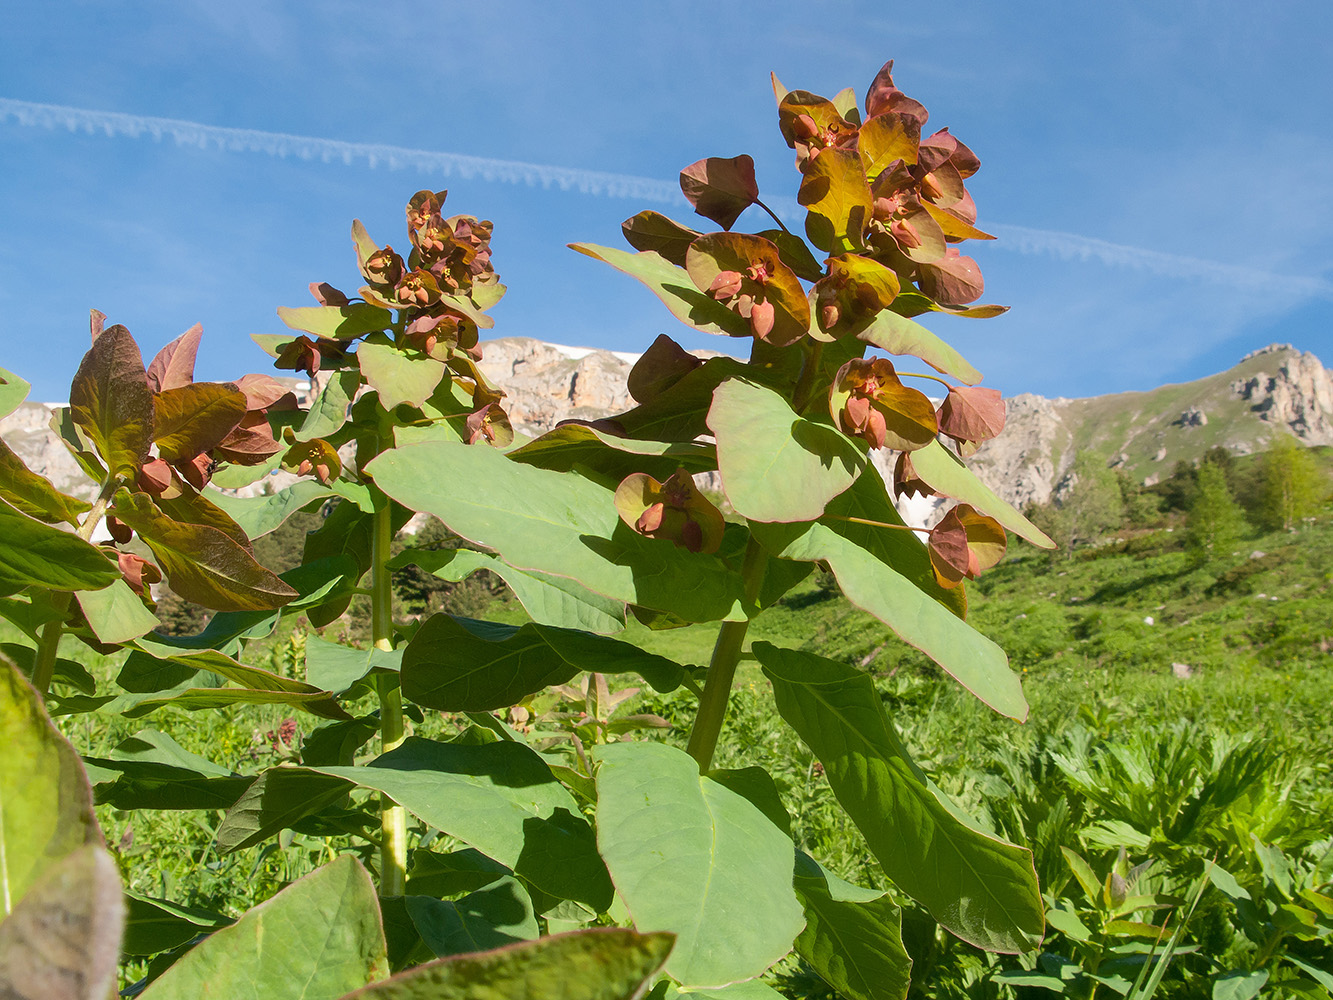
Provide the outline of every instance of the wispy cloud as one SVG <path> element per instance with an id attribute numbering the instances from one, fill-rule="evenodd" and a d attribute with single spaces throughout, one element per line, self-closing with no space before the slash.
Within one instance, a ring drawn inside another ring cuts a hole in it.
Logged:
<path id="1" fill-rule="evenodd" d="M 228 128 L 181 120 L 45 104 L 0 98 L 0 124 L 12 120 L 22 126 L 158 141 L 169 138 L 180 146 L 345 164 L 415 170 L 424 174 L 577 192 L 588 195 L 678 205 L 686 204 L 675 183 L 632 175 L 386 145 L 307 137 L 250 129 Z M 1124 245 L 1071 233 L 992 223 L 987 228 L 1002 239 L 999 247 L 1023 254 L 1050 255 L 1064 260 L 1095 261 L 1104 265 L 1249 290 L 1274 292 L 1301 299 L 1333 299 L 1333 282 L 1321 277 L 1280 275 L 1237 265 Z M 785 198 L 771 206 L 784 218 L 798 221 L 805 213 L 795 202 Z"/>

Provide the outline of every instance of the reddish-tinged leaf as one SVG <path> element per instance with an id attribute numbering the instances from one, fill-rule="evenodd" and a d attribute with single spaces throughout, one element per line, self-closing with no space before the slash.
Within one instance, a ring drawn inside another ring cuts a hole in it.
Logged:
<path id="1" fill-rule="evenodd" d="M 851 359 L 840 368 L 830 387 L 829 401 L 830 413 L 836 425 L 850 436 L 863 439 L 873 448 L 888 447 L 895 450 L 912 451 L 934 442 L 938 429 L 934 407 L 922 392 L 903 386 L 890 361 L 882 358 Z"/>
<path id="2" fill-rule="evenodd" d="M 153 402 L 139 348 L 128 330 L 119 324 L 104 330 L 84 357 L 71 386 L 69 410 L 73 421 L 88 435 L 112 476 L 133 481 L 147 457 L 153 434 Z"/>
<path id="3" fill-rule="evenodd" d="M 780 129 L 790 148 L 802 147 L 805 151 L 813 140 L 817 148 L 830 144 L 824 140 L 832 138 L 849 138 L 855 131 L 856 126 L 846 120 L 833 102 L 807 91 L 799 90 L 787 92 L 780 98 L 778 108 Z"/>
<path id="4" fill-rule="evenodd" d="M 147 377 L 150 388 L 157 393 L 191 384 L 198 349 L 202 335 L 201 324 L 196 324 L 183 334 L 162 348 L 147 368 Z"/>
<path id="5" fill-rule="evenodd" d="M 1002 431 L 1005 421 L 1005 405 L 999 390 L 975 386 L 951 387 L 946 398 L 939 411 L 940 431 L 960 441 L 979 442 L 994 438 Z"/>
<path id="6" fill-rule="evenodd" d="M 298 408 L 296 398 L 290 386 L 271 376 L 253 373 L 244 375 L 233 383 L 245 394 L 247 410 L 288 409 Z"/>
<path id="7" fill-rule="evenodd" d="M 726 524 L 721 513 L 694 485 L 693 477 L 683 468 L 677 470 L 664 484 L 645 473 L 634 473 L 624 479 L 616 490 L 614 503 L 621 520 L 634 531 L 652 538 L 670 540 L 677 546 L 693 552 L 714 553 L 720 546 Z"/>
<path id="8" fill-rule="evenodd" d="M 928 118 L 928 113 L 922 104 L 909 98 L 893 84 L 892 77 L 893 60 L 889 60 L 879 71 L 868 89 L 865 101 L 867 117 L 874 117 L 887 112 L 894 112 L 915 117 L 924 125 Z"/>
<path id="9" fill-rule="evenodd" d="M 282 461 L 283 468 L 302 476 L 313 475 L 323 484 L 328 485 L 340 476 L 342 468 L 340 459 L 337 452 L 329 442 L 322 438 L 315 438 L 307 441 L 297 441 L 289 448 Z"/>
<path id="10" fill-rule="evenodd" d="M 895 272 L 874 260 L 854 254 L 847 254 L 827 259 L 828 274 L 817 281 L 809 294 L 816 322 L 811 331 L 813 337 L 817 328 L 825 335 L 817 338 L 831 340 L 862 328 L 880 312 L 891 304 L 900 290 L 900 280 Z"/>
<path id="11" fill-rule="evenodd" d="M 365 302 L 339 306 L 291 307 L 278 307 L 277 312 L 280 319 L 290 328 L 334 340 L 350 340 L 367 333 L 385 330 L 392 324 L 392 317 L 388 310 Z"/>
<path id="12" fill-rule="evenodd" d="M 754 161 L 749 155 L 744 154 L 731 158 L 710 157 L 700 160 L 680 172 L 680 184 L 682 191 L 697 213 L 715 222 L 725 230 L 730 230 L 741 213 L 758 199 L 758 189 L 754 169 Z"/>
<path id="13" fill-rule="evenodd" d="M 149 546 L 175 592 L 188 601 L 221 611 L 274 610 L 298 595 L 295 591 L 270 571 L 259 565 L 245 549 L 218 529 L 199 525 L 177 523 L 163 513 L 146 494 L 120 489 L 115 496 L 114 516 L 135 530 Z"/>
<path id="14" fill-rule="evenodd" d="M 139 556 L 126 552 L 118 552 L 117 557 L 122 578 L 129 587 L 142 597 L 145 593 L 144 589 L 145 583 L 150 585 L 160 583 L 163 577 L 157 566 Z"/>
<path id="15" fill-rule="evenodd" d="M 946 588 L 957 587 L 969 574 L 970 554 L 966 529 L 952 509 L 930 532 L 928 546 L 930 559 L 938 582 Z"/>
<path id="16" fill-rule="evenodd" d="M 936 223 L 944 234 L 951 242 L 966 239 L 991 240 L 996 237 L 979 229 L 955 215 L 951 210 L 947 210 L 929 202 L 924 202 L 922 206 Z"/>
<path id="17" fill-rule="evenodd" d="M 820 249 L 832 254 L 854 252 L 864 246 L 864 234 L 872 216 L 872 196 L 859 156 L 854 149 L 829 148 L 807 162 L 798 194 L 798 202 L 807 208 L 806 231 L 811 242 Z"/>
<path id="18" fill-rule="evenodd" d="M 1003 557 L 1007 548 L 1007 539 L 1004 528 L 993 518 L 978 512 L 968 504 L 958 504 L 932 529 L 929 539 L 929 554 L 938 582 L 945 587 L 955 587 L 965 578 L 974 579 L 981 573 L 997 564 Z"/>
<path id="19" fill-rule="evenodd" d="M 237 522 L 221 508 L 212 502 L 207 496 L 177 479 L 176 488 L 159 497 L 154 498 L 154 502 L 169 517 L 176 522 L 212 527 L 226 535 L 248 552 L 252 552 L 252 545 L 245 532 Z"/>
<path id="20" fill-rule="evenodd" d="M 984 292 L 984 281 L 979 267 L 971 257 L 960 255 L 957 249 L 951 245 L 945 258 L 930 264 L 922 264 L 919 269 L 921 290 L 941 304 L 947 306 L 959 306 L 976 300 Z"/>
<path id="21" fill-rule="evenodd" d="M 245 466 L 262 464 L 274 455 L 284 450 L 284 445 L 277 441 L 267 418 L 263 412 L 254 410 L 247 412 L 236 428 L 212 451 L 219 459 L 239 465 Z"/>
<path id="22" fill-rule="evenodd" d="M 105 323 L 106 315 L 98 310 L 94 309 L 90 311 L 90 327 L 91 341 L 94 343 L 103 331 Z"/>
<path id="23" fill-rule="evenodd" d="M 326 283 L 320 282 L 312 282 L 308 285 L 312 295 L 321 305 L 332 306 L 342 306 L 350 303 L 349 298 L 339 290 Z"/>
<path id="24" fill-rule="evenodd" d="M 703 364 L 702 360 L 687 352 L 668 336 L 664 334 L 658 337 L 635 363 L 627 377 L 627 388 L 632 398 L 639 403 L 646 403 L 669 388 L 691 371 Z"/>
<path id="25" fill-rule="evenodd" d="M 690 278 L 699 290 L 707 292 L 723 272 L 731 271 L 743 275 L 743 282 L 738 294 L 726 300 L 717 299 L 751 323 L 751 332 L 758 332 L 752 314 L 755 303 L 770 303 L 774 308 L 771 326 L 759 337 L 776 346 L 785 346 L 806 335 L 809 325 L 809 308 L 805 292 L 794 272 L 783 263 L 778 246 L 758 236 L 734 233 L 715 233 L 700 237 L 689 248 L 686 267 Z"/>
<path id="26" fill-rule="evenodd" d="M 914 117 L 898 114 L 882 114 L 865 121 L 858 134 L 858 150 L 866 177 L 873 181 L 885 169 L 900 160 L 909 165 L 916 163 L 920 136 L 920 122 Z"/>
<path id="27" fill-rule="evenodd" d="M 627 240 L 636 250 L 644 252 L 652 251 L 679 267 L 684 267 L 689 245 L 702 234 L 654 211 L 648 210 L 639 213 L 622 223 L 622 230 Z"/>
<path id="28" fill-rule="evenodd" d="M 937 495 L 935 490 L 927 483 L 917 476 L 911 460 L 911 452 L 904 451 L 900 453 L 895 465 L 893 480 L 895 494 L 900 498 L 918 496 L 927 497 Z"/>
<path id="29" fill-rule="evenodd" d="M 157 393 L 154 397 L 154 438 L 160 458 L 170 463 L 187 460 L 218 445 L 235 429 L 247 413 L 247 397 L 232 383 L 189 383 Z"/>

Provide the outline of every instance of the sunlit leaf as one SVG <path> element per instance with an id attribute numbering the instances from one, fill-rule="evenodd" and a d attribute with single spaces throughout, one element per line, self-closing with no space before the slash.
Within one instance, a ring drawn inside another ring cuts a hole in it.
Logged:
<path id="1" fill-rule="evenodd" d="M 154 394 L 193 383 L 195 362 L 202 335 L 202 325 L 196 324 L 187 331 L 163 347 L 148 366 L 146 372 L 148 383 Z"/>
<path id="2" fill-rule="evenodd" d="M 139 349 L 129 331 L 123 326 L 117 325 L 104 330 L 84 357 L 71 385 L 69 409 L 72 420 L 88 435 L 112 476 L 134 479 L 146 459 L 153 434 L 153 401 Z"/>
<path id="3" fill-rule="evenodd" d="M 719 986 L 756 976 L 788 952 L 805 922 L 792 887 L 793 848 L 790 840 L 745 798 L 699 773 L 697 762 L 681 750 L 660 743 L 615 743 L 596 749 L 598 844 L 620 895 L 640 930 L 670 931 L 678 937 L 665 970 L 687 986 Z"/>
<path id="4" fill-rule="evenodd" d="M 807 521 L 819 517 L 828 501 L 849 487 L 867 465 L 863 451 L 833 428 L 796 415 L 781 396 L 766 388 L 731 379 L 717 387 L 708 416 L 708 426 L 716 438 L 719 469 L 727 498 L 736 511 L 752 521 Z"/>
<path id="5" fill-rule="evenodd" d="M 422 406 L 431 396 L 447 371 L 444 363 L 425 355 L 412 356 L 396 347 L 384 335 L 373 335 L 362 341 L 357 350 L 361 374 L 369 384 L 379 392 L 381 403 L 387 410 L 403 403 Z"/>
<path id="6" fill-rule="evenodd" d="M 0 924 L 0 995 L 15 1000 L 82 1000 L 114 995 L 124 913 L 119 873 L 116 863 L 101 846 L 88 845 L 52 862 Z"/>
<path id="7" fill-rule="evenodd" d="M 364 334 L 384 330 L 391 326 L 393 321 L 390 311 L 368 303 L 354 303 L 345 306 L 277 307 L 277 315 L 288 327 L 321 337 L 338 340 L 351 340 Z"/>
<path id="8" fill-rule="evenodd" d="M 654 293 L 679 320 L 704 332 L 743 337 L 753 336 L 750 326 L 745 319 L 696 287 L 686 272 L 655 253 L 632 253 L 585 243 L 575 243 L 571 248 L 585 255 L 602 261 L 640 281 Z"/>
<path id="9" fill-rule="evenodd" d="M 912 453 L 913 467 L 917 475 L 939 493 L 967 503 L 977 510 L 994 518 L 1004 527 L 1040 548 L 1054 548 L 1055 544 L 1049 537 L 1009 504 L 1000 498 L 937 441 L 928 446 Z"/>
<path id="10" fill-rule="evenodd" d="M 676 266 L 684 267 L 687 249 L 691 242 L 702 234 L 654 211 L 645 210 L 626 220 L 621 227 L 627 241 L 638 251 L 655 252 Z"/>
<path id="11" fill-rule="evenodd" d="M 14 411 L 26 400 L 31 388 L 30 383 L 6 369 L 0 367 L 0 417 L 7 416 Z"/>
<path id="12" fill-rule="evenodd" d="M 597 928 L 546 937 L 485 952 L 463 955 L 423 964 L 343 998 L 347 1000 L 488 1000 L 500 997 L 540 997 L 544 1000 L 638 1000 L 665 960 L 674 942 L 671 934 L 642 934 L 622 928 Z"/>
<path id="13" fill-rule="evenodd" d="M 167 462 L 187 460 L 218 445 L 247 414 L 247 401 L 245 395 L 231 383 L 191 383 L 159 392 L 153 397 L 154 413 L 154 440 L 160 457 Z"/>
<path id="14" fill-rule="evenodd" d="M 872 215 L 872 198 L 859 155 L 853 150 L 835 148 L 824 150 L 807 162 L 798 195 L 798 202 L 807 208 L 806 231 L 811 243 L 830 254 L 854 252 L 864 247 L 864 233 Z"/>
<path id="15" fill-rule="evenodd" d="M 60 492 L 44 477 L 32 472 L 4 441 L 0 438 L 0 496 L 22 513 L 48 521 L 61 521 L 77 527 L 80 514 L 91 508 L 89 503 Z"/>
<path id="16" fill-rule="evenodd" d="M 103 643 L 112 644 L 126 642 L 144 635 L 161 625 L 157 617 L 145 607 L 141 598 L 120 578 L 109 586 L 99 590 L 80 590 L 74 595 L 93 634 Z"/>
<path id="17" fill-rule="evenodd" d="M 101 550 L 75 535 L 26 515 L 0 497 L 0 593 L 11 594 L 32 585 L 57 591 L 98 590 L 121 578 L 117 564 Z"/>
<path id="18" fill-rule="evenodd" d="M 902 160 L 909 165 L 916 163 L 921 127 L 920 122 L 913 117 L 890 113 L 873 116 L 861 125 L 858 135 L 858 151 L 866 177 L 872 181 L 886 168 L 897 160 Z"/>
<path id="19" fill-rule="evenodd" d="M 186 600 L 221 611 L 264 610 L 280 607 L 296 596 L 296 592 L 270 571 L 259 565 L 245 549 L 216 528 L 175 522 L 161 512 L 146 494 L 121 489 L 115 496 L 113 510 L 118 519 L 133 528 L 148 545 L 171 583 L 173 590 Z"/>
<path id="20" fill-rule="evenodd" d="M 804 290 L 794 272 L 783 263 L 777 246 L 762 237 L 739 233 L 715 233 L 700 237 L 692 243 L 687 253 L 686 267 L 690 278 L 698 289 L 712 297 L 710 290 L 723 273 L 735 273 L 738 277 L 737 293 L 720 299 L 746 319 L 752 335 L 778 346 L 794 343 L 809 331 L 809 309 Z M 757 309 L 766 304 L 771 307 L 772 314 L 768 329 L 763 329 L 747 310 L 747 302 L 753 302 L 748 308 Z"/>
<path id="21" fill-rule="evenodd" d="M 86 844 L 101 844 L 102 839 L 93 810 L 92 794 L 77 752 L 53 725 L 35 689 L 6 658 L 0 656 L 0 731 L 5 735 L 0 744 L 0 858 L 0 919 L 10 914 L 50 865 Z"/>
<path id="22" fill-rule="evenodd" d="M 884 310 L 877 314 L 870 324 L 855 335 L 861 340 L 895 355 L 913 355 L 937 370 L 970 385 L 980 382 L 983 376 L 954 349 L 926 328 L 891 310 Z M 894 306 L 908 293 L 902 293 L 895 299 Z"/>
<path id="23" fill-rule="evenodd" d="M 897 886 L 925 906 L 942 925 L 968 942 L 991 951 L 1025 952 L 1040 942 L 1045 922 L 1031 852 L 985 833 L 963 819 L 956 806 L 946 802 L 907 755 L 869 675 L 851 666 L 806 653 L 755 641 L 753 649 L 773 687 L 779 712 L 823 763 L 830 786 L 880 864 Z"/>
<path id="24" fill-rule="evenodd" d="M 389 972 L 378 900 L 368 874 L 355 858 L 345 854 L 247 911 L 236 923 L 215 932 L 176 961 L 140 995 L 146 1000 L 197 1000 L 202 997 L 265 997 L 284 1000 L 336 1000 L 349 992 L 384 978 Z"/>
<path id="25" fill-rule="evenodd" d="M 753 159 L 748 155 L 742 154 L 731 158 L 711 157 L 700 160 L 680 172 L 680 184 L 682 191 L 697 213 L 720 225 L 725 230 L 730 230 L 741 213 L 758 199 L 758 192 Z"/>

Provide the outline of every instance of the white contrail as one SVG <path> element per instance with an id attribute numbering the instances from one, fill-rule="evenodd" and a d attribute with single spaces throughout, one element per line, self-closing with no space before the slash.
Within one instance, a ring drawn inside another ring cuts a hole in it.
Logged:
<path id="1" fill-rule="evenodd" d="M 0 123 L 12 117 L 20 125 L 136 138 L 173 139 L 177 145 L 233 152 L 254 152 L 282 158 L 291 157 L 352 165 L 361 161 L 371 168 L 414 169 L 422 173 L 540 187 L 611 197 L 666 203 L 686 203 L 676 184 L 621 174 L 391 146 L 306 137 L 248 129 L 226 128 L 179 120 L 43 104 L 0 98 Z"/>
<path id="2" fill-rule="evenodd" d="M 20 125 L 136 138 L 173 139 L 177 145 L 320 161 L 415 170 L 422 173 L 577 192 L 590 195 L 685 206 L 685 200 L 674 183 L 630 175 L 384 145 L 307 137 L 249 129 L 227 128 L 180 120 L 77 108 L 0 98 L 0 124 L 12 118 Z M 1214 261 L 1134 247 L 1063 232 L 993 224 L 986 227 L 1003 240 L 999 247 L 1025 254 L 1052 255 L 1065 260 L 1095 260 L 1112 267 L 1148 271 L 1160 275 L 1278 293 L 1298 298 L 1333 298 L 1333 284 L 1323 278 L 1279 275 Z M 779 199 L 769 204 L 785 220 L 799 223 L 806 212 L 791 199 Z"/>

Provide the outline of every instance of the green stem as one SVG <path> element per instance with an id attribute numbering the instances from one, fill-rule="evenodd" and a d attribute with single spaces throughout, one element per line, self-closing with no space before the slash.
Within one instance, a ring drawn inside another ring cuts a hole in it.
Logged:
<path id="1" fill-rule="evenodd" d="M 763 202 L 759 199 L 755 198 L 753 203 L 764 210 L 778 225 L 786 235 L 792 235 L 780 218 Z"/>
<path id="2" fill-rule="evenodd" d="M 895 372 L 900 377 L 909 377 L 932 380 L 935 381 L 949 389 L 953 389 L 955 387 L 949 382 L 936 376 L 924 373 L 914 372 Z"/>
<path id="3" fill-rule="evenodd" d="M 808 402 L 818 371 L 823 348 L 823 342 L 807 340 L 805 344 L 803 367 L 793 394 L 793 408 L 798 415 L 803 412 Z"/>
<path id="4" fill-rule="evenodd" d="M 65 613 L 69 608 L 73 595 L 69 592 L 52 592 L 49 600 L 60 616 L 44 625 L 35 654 L 32 682 L 42 698 L 46 697 L 52 680 L 60 642 L 63 635 Z M 117 477 L 107 476 L 92 507 L 80 525 L 77 534 L 85 541 L 89 541 L 103 518 L 111 497 L 120 483 Z"/>
<path id="5" fill-rule="evenodd" d="M 372 634 L 375 648 L 386 651 L 393 651 L 391 572 L 387 569 L 392 538 L 391 500 L 373 485 L 372 492 L 376 500 L 373 526 L 371 572 Z M 386 796 L 381 796 L 380 896 L 404 896 L 407 854 L 406 811 Z M 376 679 L 380 712 L 381 752 L 387 752 L 402 744 L 405 735 L 400 678 L 396 673 L 382 673 Z"/>
<path id="6" fill-rule="evenodd" d="M 748 628 L 748 620 L 722 622 L 716 642 L 686 751 L 698 762 L 701 773 L 709 770 L 726 714 L 735 673 Z M 761 585 L 766 565 L 766 553 L 753 537 L 748 542 L 743 564 L 742 575 L 747 604 L 753 604 Z"/>

